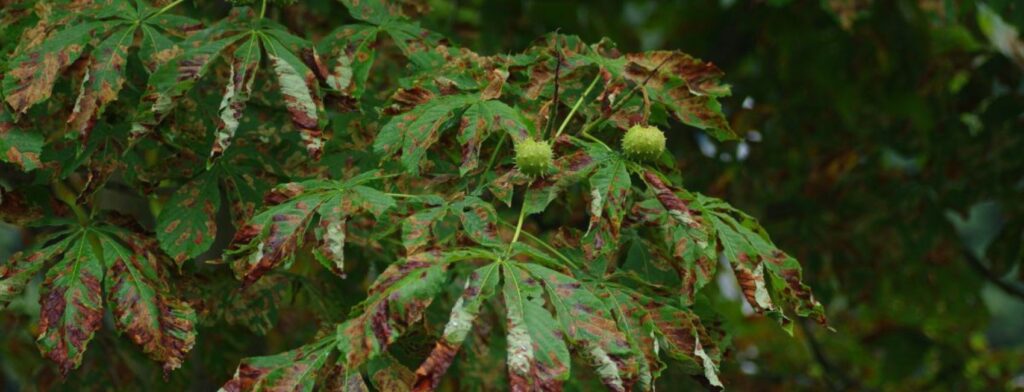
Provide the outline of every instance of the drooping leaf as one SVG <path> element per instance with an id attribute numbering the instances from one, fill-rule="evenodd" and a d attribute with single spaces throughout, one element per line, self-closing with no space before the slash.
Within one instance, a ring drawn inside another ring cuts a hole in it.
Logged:
<path id="1" fill-rule="evenodd" d="M 412 324 L 421 319 L 426 309 L 440 291 L 446 279 L 446 256 L 437 251 L 430 251 L 409 256 L 404 262 L 393 264 L 379 276 L 368 292 L 370 297 L 362 303 L 359 315 L 337 326 L 337 349 L 341 352 L 345 366 L 355 368 L 383 352 L 403 334 Z"/>
<path id="2" fill-rule="evenodd" d="M 62 373 L 66 374 L 80 365 L 83 355 L 96 330 L 100 328 L 103 315 L 103 306 L 101 286 L 105 264 L 99 249 L 92 243 L 95 239 L 92 232 L 85 232 L 76 235 L 57 263 L 46 275 L 43 293 L 40 299 L 40 311 L 39 334 L 37 342 L 43 355 L 57 363 Z"/>
<path id="3" fill-rule="evenodd" d="M 105 257 L 113 260 L 107 272 L 107 292 L 114 316 L 114 322 L 119 331 L 123 332 L 149 356 L 162 364 L 165 372 L 169 372 L 181 366 L 185 357 L 195 344 L 197 319 L 195 312 L 189 304 L 173 296 L 166 279 L 166 270 L 160 263 L 155 242 L 137 235 L 125 234 L 121 236 L 122 243 L 111 237 L 104 237 L 101 241 Z"/>
<path id="4" fill-rule="evenodd" d="M 196 34 L 180 45 L 187 48 L 184 53 L 162 64 L 151 74 L 132 131 L 136 137 L 149 132 L 162 122 L 167 115 L 177 106 L 179 99 L 193 88 L 197 81 L 207 74 L 214 62 L 228 46 L 243 38 L 243 34 L 233 35 L 222 39 L 205 41 L 209 36 L 216 35 L 224 27 L 212 26 L 205 32 Z"/>
<path id="5" fill-rule="evenodd" d="M 536 264 L 524 264 L 523 268 L 535 279 L 539 280 L 548 293 L 551 302 L 556 311 L 558 321 L 567 339 L 595 369 L 602 382 L 612 391 L 629 391 L 638 378 L 637 361 L 633 350 L 629 345 L 625 337 L 618 329 L 610 311 L 598 297 L 574 278 Z"/>
<path id="6" fill-rule="evenodd" d="M 427 358 L 416 371 L 415 390 L 419 391 L 432 390 L 436 389 L 441 379 L 453 361 L 471 329 L 481 309 L 482 304 L 494 294 L 499 279 L 500 267 L 498 263 L 493 263 L 473 271 L 467 281 L 463 294 L 457 301 L 452 311 L 441 338 L 437 343 Z"/>
<path id="7" fill-rule="evenodd" d="M 653 191 L 658 201 L 669 215 L 658 223 L 666 226 L 665 235 L 672 251 L 673 260 L 678 263 L 677 270 L 682 281 L 682 291 L 684 303 L 690 304 L 699 290 L 713 279 L 717 264 L 717 256 L 714 226 L 708 220 L 697 206 L 683 200 L 657 175 L 652 172 L 645 172 L 644 178 Z"/>
<path id="8" fill-rule="evenodd" d="M 211 161 L 222 155 L 229 146 L 239 126 L 239 122 L 252 92 L 252 87 L 261 56 L 261 48 L 255 34 L 236 49 L 231 57 L 230 67 L 230 74 L 220 106 L 220 121 L 214 137 L 214 142 L 210 154 Z"/>
<path id="9" fill-rule="evenodd" d="M 283 184 L 270 191 L 265 198 L 266 208 L 257 214 L 237 232 L 227 255 L 233 259 L 236 273 L 243 281 L 243 287 L 249 286 L 273 268 L 290 263 L 294 258 L 296 250 L 301 247 L 307 230 L 316 215 L 320 216 L 321 227 L 314 232 L 318 245 L 316 255 L 331 271 L 343 276 L 345 223 L 348 217 L 361 211 L 379 215 L 396 204 L 391 197 L 362 183 L 373 179 L 375 174 L 370 172 L 344 181 L 309 180 L 304 182 Z"/>
<path id="10" fill-rule="evenodd" d="M 303 62 L 275 37 L 262 39 L 284 100 L 285 107 L 291 115 L 292 124 L 297 128 L 300 133 L 301 139 L 311 159 L 316 160 L 321 156 L 323 147 L 323 130 L 321 124 L 323 108 L 316 76 Z"/>
<path id="11" fill-rule="evenodd" d="M 92 52 L 89 65 L 81 86 L 74 110 L 67 121 L 70 127 L 77 132 L 83 140 L 87 139 L 99 116 L 103 114 L 106 105 L 117 99 L 125 79 L 125 71 L 128 54 L 128 48 L 132 44 L 135 28 L 125 28 L 112 34 L 101 42 Z"/>
<path id="12" fill-rule="evenodd" d="M 821 304 L 815 300 L 810 288 L 801 281 L 802 273 L 799 263 L 792 257 L 779 250 L 770 240 L 756 221 L 719 200 L 706 197 L 701 201 L 713 211 L 710 217 L 718 235 L 718 242 L 724 255 L 729 261 L 739 284 L 748 303 L 757 311 L 771 315 L 787 328 L 791 328 L 787 313 L 802 317 L 813 317 L 821 324 L 826 325 L 827 321 Z"/>
<path id="13" fill-rule="evenodd" d="M 570 360 L 569 351 L 557 329 L 558 323 L 545 308 L 544 291 L 539 281 L 524 270 L 518 267 L 502 266 L 504 281 L 503 294 L 507 311 L 507 360 L 510 388 L 514 390 L 532 390 L 555 391 L 561 390 L 569 375 Z"/>
<path id="14" fill-rule="evenodd" d="M 687 310 L 677 308 L 638 293 L 624 286 L 604 286 L 602 298 L 614 312 L 620 329 L 625 333 L 631 345 L 642 355 L 638 357 L 640 365 L 640 387 L 644 390 L 653 390 L 653 381 L 667 367 L 661 362 L 660 354 L 665 353 L 669 358 L 681 362 L 685 371 L 703 375 L 709 384 L 722 388 L 717 372 L 721 354 L 714 340 L 700 321 L 697 315 Z"/>

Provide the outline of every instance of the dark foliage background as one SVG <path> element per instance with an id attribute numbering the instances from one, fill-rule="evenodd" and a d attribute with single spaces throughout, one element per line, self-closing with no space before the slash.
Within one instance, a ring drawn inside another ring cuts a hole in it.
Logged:
<path id="1" fill-rule="evenodd" d="M 719 65 L 733 89 L 733 96 L 723 101 L 732 125 L 747 141 L 721 145 L 682 125 L 668 131 L 669 144 L 685 172 L 688 187 L 725 199 L 760 219 L 778 244 L 803 262 L 805 279 L 825 306 L 835 333 L 804 323 L 790 339 L 773 323 L 741 311 L 738 289 L 727 278 L 711 290 L 734 326 L 733 347 L 722 367 L 724 384 L 734 390 L 1024 390 L 1024 101 L 1024 43 L 1004 35 L 986 36 L 993 16 L 1024 30 L 1024 4 L 1014 1 L 893 0 L 537 1 L 436 1 L 410 3 L 423 9 L 422 24 L 484 54 L 520 50 L 547 31 L 577 34 L 590 43 L 609 36 L 625 51 L 674 47 Z M 230 376 L 241 357 L 284 351 L 311 339 L 318 319 L 343 320 L 342 307 L 354 303 L 364 287 L 341 281 L 326 287 L 279 279 L 288 289 L 269 301 L 280 306 L 265 337 L 244 327 L 205 327 L 198 332 L 202 340 L 183 368 L 162 382 L 160 369 L 111 332 L 100 332 L 81 369 L 62 385 L 55 370 L 38 355 L 31 332 L 38 292 L 32 292 L 11 312 L 0 313 L 0 384 L 6 390 L 60 390 L 72 385 L 100 385 L 109 390 L 213 390 Z M 268 11 L 292 29 L 316 37 L 349 16 L 332 0 L 315 0 Z M 19 234 L 8 227 L 0 241 L 0 257 L 19 248 Z M 216 16 L 227 13 L 228 4 L 201 0 L 192 6 Z M 663 391 L 686 385 L 671 376 L 660 380 Z"/>

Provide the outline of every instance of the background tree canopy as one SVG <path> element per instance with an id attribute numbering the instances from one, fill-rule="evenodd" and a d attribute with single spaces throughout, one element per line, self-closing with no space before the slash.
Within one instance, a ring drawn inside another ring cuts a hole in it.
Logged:
<path id="1" fill-rule="evenodd" d="M 676 48 L 721 67 L 733 95 L 719 100 L 729 123 L 742 140 L 721 142 L 677 121 L 666 132 L 669 148 L 688 187 L 727 201 L 760 220 L 775 243 L 802 262 L 804 282 L 812 288 L 835 332 L 800 319 L 791 338 L 773 320 L 754 313 L 725 267 L 707 289 L 708 303 L 722 314 L 731 343 L 720 366 L 722 383 L 734 390 L 1024 390 L 1024 76 L 1024 4 L 1014 0 L 741 0 L 411 1 L 401 2 L 407 14 L 419 15 L 419 24 L 483 55 L 518 53 L 549 32 L 577 35 L 590 44 L 609 37 L 624 53 Z M 320 321 L 338 323 L 348 318 L 347 309 L 364 298 L 366 282 L 308 280 L 307 271 L 291 270 L 260 279 L 259 290 L 239 291 L 231 276 L 194 285 L 224 298 L 210 317 L 224 322 L 199 327 L 201 340 L 180 369 L 163 378 L 160 364 L 147 361 L 131 342 L 110 331 L 98 333 L 80 368 L 61 383 L 58 368 L 38 355 L 33 328 L 38 323 L 40 286 L 37 282 L 0 317 L 0 385 L 6 390 L 76 390 L 90 384 L 108 390 L 214 390 L 231 377 L 242 358 L 287 351 L 312 341 Z M 354 21 L 337 0 L 313 0 L 267 9 L 268 17 L 316 42 L 341 24 Z M 10 54 L 23 19 L 18 1 L 0 1 L 0 49 Z M 218 19 L 230 13 L 230 3 L 199 0 L 180 5 L 182 14 Z M 0 257 L 22 249 L 28 232 L 4 225 Z M 657 383 L 662 390 L 702 386 L 671 366 Z M 486 385 L 491 369 L 458 362 L 450 373 Z M 398 342 L 409 355 L 421 358 L 434 345 L 429 336 L 413 336 Z M 560 210 L 540 215 L 533 225 L 555 225 L 567 216 L 586 221 L 586 211 Z M 372 72 L 398 76 L 402 66 L 380 58 Z M 0 187 L 22 180 L 14 171 L 3 169 Z M 208 238 L 221 250 L 231 238 Z M 128 203 L 111 193 L 101 203 Z"/>

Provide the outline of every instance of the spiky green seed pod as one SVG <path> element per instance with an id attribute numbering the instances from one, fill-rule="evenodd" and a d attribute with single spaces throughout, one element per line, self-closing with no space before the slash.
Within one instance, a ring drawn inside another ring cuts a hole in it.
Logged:
<path id="1" fill-rule="evenodd" d="M 553 152 L 551 146 L 546 142 L 528 138 L 515 144 L 515 162 L 518 169 L 523 173 L 530 176 L 541 176 L 547 174 L 551 171 L 553 163 Z"/>
<path id="2" fill-rule="evenodd" d="M 635 125 L 627 131 L 622 140 L 622 148 L 626 155 L 634 159 L 643 160 L 652 160 L 658 157 L 664 152 L 666 144 L 666 139 L 663 132 L 656 127 L 639 125 Z"/>

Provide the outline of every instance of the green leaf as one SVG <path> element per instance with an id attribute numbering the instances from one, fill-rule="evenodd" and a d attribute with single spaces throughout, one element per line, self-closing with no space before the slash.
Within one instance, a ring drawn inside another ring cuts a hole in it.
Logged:
<path id="1" fill-rule="evenodd" d="M 21 129 L 15 126 L 13 116 L 7 110 L 6 105 L 0 103 L 0 160 L 17 165 L 22 171 L 29 171 L 41 167 L 40 155 L 44 142 L 42 133 Z"/>
<path id="2" fill-rule="evenodd" d="M 639 353 L 641 390 L 649 390 L 653 387 L 652 382 L 666 367 L 659 358 L 660 353 L 664 353 L 674 360 L 682 362 L 686 371 L 692 374 L 702 374 L 711 386 L 723 387 L 717 375 L 721 354 L 713 338 L 701 323 L 699 317 L 690 311 L 673 307 L 655 299 L 641 295 L 624 286 L 604 286 L 602 297 L 615 314 L 619 327 L 626 335 L 629 342 Z"/>
<path id="3" fill-rule="evenodd" d="M 132 43 L 135 31 L 134 26 L 120 30 L 112 34 L 100 43 L 91 54 L 90 62 L 81 86 L 80 90 L 74 109 L 67 122 L 72 129 L 78 132 L 82 140 L 86 140 L 99 117 L 103 112 L 107 104 L 116 100 L 125 80 L 125 71 L 129 47 Z"/>
<path id="4" fill-rule="evenodd" d="M 388 7 L 387 1 L 383 0 L 340 0 L 348 10 L 351 16 L 356 19 L 376 24 L 380 24 L 399 17 L 398 13 Z"/>
<path id="5" fill-rule="evenodd" d="M 611 391 L 629 391 L 638 378 L 637 359 L 633 350 L 628 344 L 625 337 L 618 329 L 610 311 L 600 298 L 574 278 L 536 264 L 523 264 L 522 268 L 527 271 L 544 286 L 555 309 L 559 323 L 567 339 L 595 369 L 602 381 Z"/>
<path id="6" fill-rule="evenodd" d="M 40 314 L 38 344 L 43 355 L 57 363 L 62 374 L 66 374 L 80 365 L 84 353 L 90 340 L 101 325 L 103 314 L 103 306 L 101 286 L 105 264 L 97 246 L 92 243 L 95 239 L 94 234 L 87 231 L 76 235 L 58 262 L 47 273 L 40 302 Z"/>
<path id="7" fill-rule="evenodd" d="M 359 184 L 373 177 L 366 177 L 340 181 L 311 180 L 299 183 L 280 184 L 265 196 L 266 207 L 237 232 L 227 253 L 228 257 L 233 260 L 236 273 L 243 281 L 243 288 L 251 285 L 269 271 L 283 264 L 288 265 L 294 259 L 295 253 L 301 246 L 307 230 L 316 215 L 320 215 L 320 226 L 314 232 L 317 242 L 315 254 L 320 262 L 339 275 L 344 276 L 344 257 L 345 223 L 348 217 L 359 212 L 368 212 L 378 216 L 396 204 L 391 197 L 375 189 Z"/>
<path id="8" fill-rule="evenodd" d="M 525 118 L 520 111 L 500 101 L 494 100 L 478 102 L 469 106 L 463 114 L 459 129 L 458 140 L 462 147 L 462 164 L 459 169 L 462 176 L 477 168 L 479 159 L 479 154 L 482 143 L 488 138 L 491 132 L 498 130 L 504 130 L 509 133 L 513 140 L 522 140 L 535 133 L 532 123 Z"/>
<path id="9" fill-rule="evenodd" d="M 419 172 L 419 166 L 427 151 L 438 139 L 443 125 L 452 119 L 454 113 L 466 106 L 478 101 L 478 97 L 471 95 L 452 95 L 437 97 L 430 101 L 418 106 L 406 113 L 393 117 L 380 131 L 374 141 L 374 151 L 383 154 L 387 157 L 401 151 L 401 161 L 407 172 L 414 174 Z"/>
<path id="10" fill-rule="evenodd" d="M 627 206 L 627 198 L 631 189 L 630 175 L 624 160 L 616 154 L 610 154 L 600 165 L 589 179 L 591 191 L 590 216 L 587 233 L 582 241 L 589 260 L 607 254 L 617 248 L 619 233 Z M 608 212 L 605 216 L 604 210 Z"/>
<path id="11" fill-rule="evenodd" d="M 239 123 L 251 94 L 256 72 L 259 66 L 261 57 L 261 47 L 254 33 L 243 44 L 236 48 L 231 58 L 229 79 L 219 108 L 220 114 L 220 121 L 214 135 L 214 140 L 210 155 L 210 162 L 222 155 L 230 145 L 239 126 Z"/>
<path id="12" fill-rule="evenodd" d="M 468 334 L 471 330 L 484 302 L 494 295 L 499 279 L 500 263 L 491 263 L 472 272 L 466 282 L 464 292 L 452 309 L 451 314 L 441 337 L 427 358 L 416 371 L 416 380 L 414 384 L 417 390 L 435 390 L 460 349 Z"/>
<path id="13" fill-rule="evenodd" d="M 220 388 L 220 392 L 263 391 L 297 391 L 308 392 L 313 390 L 317 374 L 327 361 L 331 351 L 330 338 L 297 349 L 270 356 L 246 358 L 239 365 L 233 378 Z"/>
<path id="14" fill-rule="evenodd" d="M 322 42 L 320 48 L 325 55 L 334 60 L 329 64 L 333 64 L 327 71 L 325 82 L 328 86 L 345 96 L 355 100 L 359 100 L 366 88 L 367 81 L 377 53 L 372 46 L 376 42 L 378 35 L 378 28 L 374 26 L 362 25 L 343 26 L 328 34 Z"/>
<path id="15" fill-rule="evenodd" d="M 421 319 L 426 309 L 441 290 L 447 278 L 445 271 L 448 257 L 440 252 L 434 251 L 411 255 L 403 262 L 393 264 L 380 275 L 368 291 L 369 297 L 360 305 L 361 311 L 359 315 L 337 326 L 337 348 L 342 354 L 342 361 L 347 368 L 357 368 L 368 360 L 382 353 L 404 333 L 408 327 Z"/>
<path id="16" fill-rule="evenodd" d="M 285 106 L 291 115 L 292 124 L 299 130 L 302 141 L 311 159 L 316 160 L 321 156 L 324 142 L 321 121 L 323 109 L 316 75 L 278 39 L 261 36 L 274 72 L 277 77 L 279 87 L 285 101 Z"/>
<path id="17" fill-rule="evenodd" d="M 422 69 L 428 69 L 440 67 L 445 63 L 445 56 L 439 51 L 446 47 L 440 44 L 443 37 L 436 33 L 421 27 L 416 23 L 394 20 L 390 20 L 380 26 L 390 35 L 395 44 L 410 61 L 415 66 Z"/>
<path id="18" fill-rule="evenodd" d="M 677 270 L 682 281 L 682 291 L 684 303 L 691 305 L 697 292 L 714 278 L 718 260 L 715 236 L 715 226 L 709 221 L 699 203 L 683 200 L 655 173 L 649 171 L 644 174 L 644 179 L 668 214 L 667 219 L 661 219 L 658 224 L 665 226 L 666 241 L 672 251 L 673 259 L 677 264 Z"/>
<path id="19" fill-rule="evenodd" d="M 448 210 L 448 206 L 442 206 L 420 210 L 404 219 L 402 225 L 402 242 L 407 254 L 414 254 L 424 250 L 433 237 L 431 233 L 433 226 L 447 215 Z"/>
<path id="20" fill-rule="evenodd" d="M 172 296 L 171 289 L 166 280 L 166 269 L 159 263 L 162 256 L 156 252 L 156 242 L 138 235 L 124 233 L 120 238 L 123 244 L 112 237 L 101 237 L 104 254 L 113 260 L 107 272 L 107 285 L 108 303 L 112 305 L 115 325 L 119 331 L 123 332 L 151 358 L 161 363 L 165 372 L 169 372 L 181 366 L 187 354 L 195 345 L 197 317 L 195 312 L 189 304 Z"/>
<path id="21" fill-rule="evenodd" d="M 768 239 L 760 225 L 752 218 L 715 199 L 706 198 L 705 203 L 715 206 L 711 219 L 717 231 L 719 244 L 725 257 L 729 260 L 739 284 L 748 302 L 758 313 L 767 313 L 776 318 L 784 327 L 791 328 L 786 312 L 793 313 L 800 317 L 814 317 L 821 325 L 828 325 L 822 305 L 816 301 L 809 287 L 802 282 L 802 270 L 797 260 L 781 251 Z M 737 220 L 735 216 L 739 216 L 743 222 Z"/>
<path id="22" fill-rule="evenodd" d="M 526 191 L 523 209 L 529 214 L 534 214 L 543 212 L 562 190 L 581 181 L 589 175 L 596 166 L 596 162 L 590 155 L 583 151 L 578 151 L 572 154 L 560 157 L 554 162 L 555 169 L 552 175 L 540 178 L 532 182 Z"/>
<path id="23" fill-rule="evenodd" d="M 730 86 L 721 83 L 720 79 L 724 74 L 715 66 L 678 51 L 652 51 L 648 52 L 627 54 L 624 75 L 626 79 L 639 84 L 646 83 L 643 90 L 652 100 L 665 106 L 681 122 L 707 131 L 719 140 L 734 140 L 738 138 L 721 111 L 721 106 L 716 98 L 730 95 Z"/>
<path id="24" fill-rule="evenodd" d="M 147 133 L 157 126 L 177 105 L 179 99 L 193 88 L 197 81 L 203 77 L 209 70 L 211 65 L 227 47 L 245 36 L 240 34 L 217 40 L 207 42 L 203 40 L 207 35 L 216 34 L 212 31 L 199 33 L 182 43 L 182 47 L 188 48 L 184 53 L 161 65 L 149 76 L 146 93 L 142 98 L 142 102 L 132 132 L 137 135 Z"/>
<path id="25" fill-rule="evenodd" d="M 499 220 L 497 213 L 493 205 L 477 197 L 469 196 L 451 205 L 452 212 L 458 215 L 463 228 L 463 232 L 478 244 L 485 245 L 495 245 L 501 243 L 497 231 L 497 227 Z"/>
<path id="26" fill-rule="evenodd" d="M 543 290 L 539 281 L 522 268 L 505 265 L 502 269 L 504 278 L 503 294 L 507 311 L 507 362 L 510 390 L 561 390 L 564 383 L 569 377 L 570 357 L 569 352 L 557 329 L 558 323 L 545 308 Z"/>
<path id="27" fill-rule="evenodd" d="M 59 74 L 79 58 L 85 50 L 86 46 L 96 32 L 110 27 L 110 23 L 94 22 L 77 23 L 48 37 L 39 45 L 9 61 L 9 69 L 4 76 L 2 85 L 4 98 L 16 114 L 24 114 L 32 106 L 49 98 L 54 84 Z"/>
<path id="28" fill-rule="evenodd" d="M 4 265 L 0 266 L 0 309 L 4 308 L 21 294 L 28 282 L 34 278 L 44 266 L 45 262 L 63 253 L 76 241 L 78 234 L 67 235 L 62 232 L 55 235 L 45 236 L 37 241 L 35 246 L 30 250 L 16 253 L 10 257 Z M 52 241 L 62 235 L 66 236 L 56 242 Z M 51 242 L 53 244 L 45 245 Z"/>
<path id="29" fill-rule="evenodd" d="M 221 197 L 215 172 L 205 172 L 178 189 L 166 203 L 157 220 L 156 235 L 161 248 L 180 266 L 188 259 L 196 257 L 209 249 L 217 234 L 216 213 L 220 209 Z"/>

